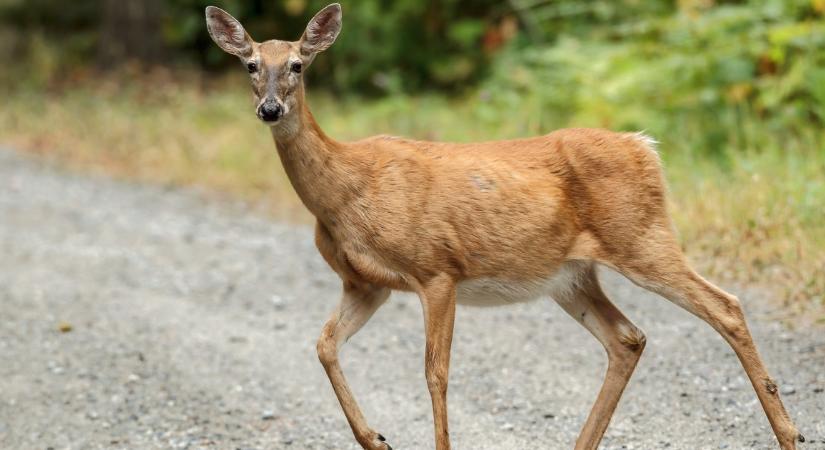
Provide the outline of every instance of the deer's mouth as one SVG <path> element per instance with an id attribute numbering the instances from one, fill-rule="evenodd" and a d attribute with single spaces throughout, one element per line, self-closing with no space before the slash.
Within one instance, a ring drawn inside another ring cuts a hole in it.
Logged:
<path id="1" fill-rule="evenodd" d="M 274 126 L 278 124 L 279 120 L 267 120 L 263 118 L 259 117 L 259 120 L 264 124 L 268 126 Z"/>

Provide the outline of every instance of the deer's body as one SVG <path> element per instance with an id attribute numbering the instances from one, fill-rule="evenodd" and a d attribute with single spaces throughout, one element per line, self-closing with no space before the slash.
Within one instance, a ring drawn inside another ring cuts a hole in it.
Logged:
<path id="1" fill-rule="evenodd" d="M 536 298 L 565 260 L 590 260 L 605 252 L 623 252 L 617 243 L 634 243 L 639 235 L 670 230 L 665 211 L 665 193 L 658 156 L 645 135 L 592 129 L 567 129 L 536 138 L 468 144 L 436 143 L 381 136 L 351 143 L 335 143 L 316 129 L 312 138 L 280 143 L 278 148 L 287 173 L 300 196 L 318 219 L 318 238 L 328 262 L 341 274 L 392 289 L 415 290 L 415 282 L 443 272 L 461 282 L 459 292 L 477 295 L 459 296 L 459 303 L 505 303 Z M 486 291 L 507 296 L 496 301 Z M 321 196 L 318 185 L 325 187 Z"/>
<path id="2" fill-rule="evenodd" d="M 532 300 L 549 296 L 602 343 L 610 360 L 604 384 L 576 443 L 576 449 L 596 449 L 644 347 L 646 337 L 609 300 L 598 285 L 595 265 L 611 267 L 641 286 L 658 293 L 709 323 L 731 346 L 744 366 L 783 450 L 794 450 L 796 440 L 803 441 L 790 419 L 752 341 L 738 300 L 703 279 L 688 266 L 676 239 L 666 207 L 666 188 L 652 140 L 641 134 L 589 129 L 567 129 L 536 138 L 468 144 L 425 142 L 382 136 L 345 144 L 325 136 L 306 105 L 300 73 L 318 53 L 331 45 L 340 30 L 341 7 L 333 4 L 316 14 L 299 42 L 270 41 L 255 44 L 235 19 L 217 8 L 207 8 L 207 25 L 216 44 L 245 61 L 251 74 L 258 115 L 271 129 L 281 160 L 298 196 L 317 219 L 316 244 L 321 254 L 343 280 L 342 302 L 325 326 L 318 341 L 318 354 L 358 442 L 368 450 L 389 450 L 384 438 L 369 427 L 349 388 L 338 361 L 339 347 L 362 327 L 394 290 L 413 291 L 420 297 L 424 313 L 426 337 L 425 366 L 428 387 L 432 397 L 437 450 L 450 449 L 446 398 L 450 352 L 456 303 L 491 306 Z"/>

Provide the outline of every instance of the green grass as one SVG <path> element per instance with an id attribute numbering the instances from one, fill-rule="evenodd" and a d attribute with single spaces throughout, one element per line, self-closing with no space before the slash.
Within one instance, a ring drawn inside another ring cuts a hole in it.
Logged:
<path id="1" fill-rule="evenodd" d="M 268 131 L 256 120 L 244 80 L 225 79 L 201 89 L 196 82 L 138 82 L 124 88 L 109 79 L 95 85 L 85 84 L 53 92 L 25 88 L 6 93 L 4 106 L 0 112 L 0 142 L 54 158 L 73 167 L 153 182 L 203 186 L 267 204 L 275 217 L 298 221 L 309 220 L 286 179 Z M 823 303 L 825 282 L 825 151 L 814 133 L 778 143 L 761 123 L 744 121 L 740 131 L 750 143 L 720 154 L 710 155 L 691 150 L 702 143 L 701 127 L 686 123 L 683 129 L 658 135 L 671 191 L 671 208 L 686 249 L 700 269 L 715 279 L 755 282 L 776 288 L 777 298 L 797 309 Z M 552 128 L 573 125 L 613 125 L 604 115 L 581 110 L 559 123 L 542 115 L 542 103 L 525 96 L 522 108 L 503 108 L 500 103 L 486 100 L 483 91 L 452 100 L 436 95 L 394 96 L 378 100 L 338 99 L 310 88 L 309 98 L 317 119 L 328 134 L 343 141 L 383 133 L 435 140 L 470 141 L 537 135 Z"/>

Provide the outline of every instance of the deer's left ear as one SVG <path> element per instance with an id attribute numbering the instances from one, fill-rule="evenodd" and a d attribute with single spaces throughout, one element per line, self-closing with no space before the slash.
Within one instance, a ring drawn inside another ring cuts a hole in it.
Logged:
<path id="1" fill-rule="evenodd" d="M 334 3 L 324 8 L 315 15 L 310 21 L 300 41 L 301 52 L 304 56 L 309 57 L 327 49 L 333 44 L 341 30 L 342 22 L 342 12 L 340 4 Z"/>
<path id="2" fill-rule="evenodd" d="M 215 43 L 226 52 L 243 58 L 247 58 L 252 55 L 253 49 L 252 45 L 253 41 L 239 21 L 223 10 L 213 6 L 206 7 L 206 21 L 209 34 Z"/>

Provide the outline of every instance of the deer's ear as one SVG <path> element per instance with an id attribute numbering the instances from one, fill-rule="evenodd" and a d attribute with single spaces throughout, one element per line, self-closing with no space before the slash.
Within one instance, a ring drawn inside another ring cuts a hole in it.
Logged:
<path id="1" fill-rule="evenodd" d="M 341 29 L 342 23 L 342 12 L 340 4 L 334 3 L 327 6 L 320 11 L 310 20 L 300 41 L 301 53 L 305 56 L 311 56 L 327 49 L 334 43 Z"/>
<path id="2" fill-rule="evenodd" d="M 208 32 L 215 43 L 222 49 L 228 53 L 244 58 L 252 55 L 252 40 L 238 20 L 233 17 L 225 11 L 219 8 L 212 6 L 206 7 L 206 20 Z"/>

